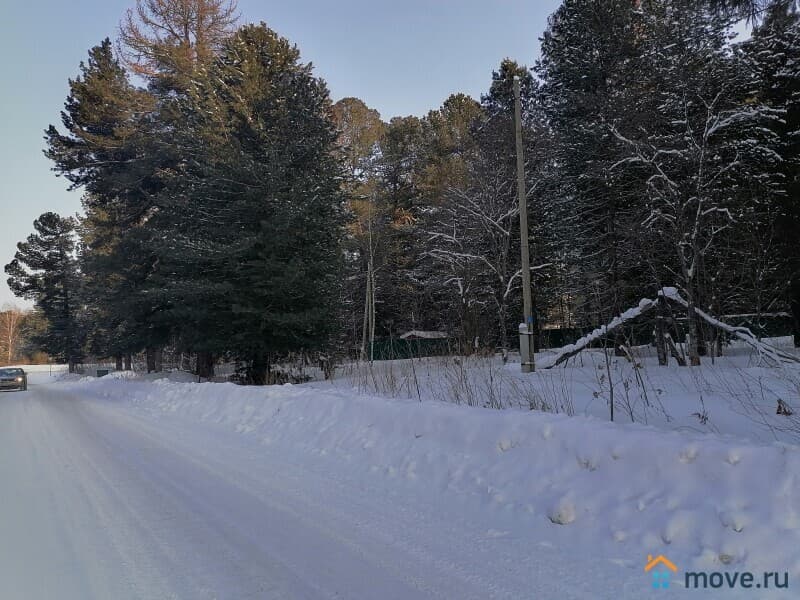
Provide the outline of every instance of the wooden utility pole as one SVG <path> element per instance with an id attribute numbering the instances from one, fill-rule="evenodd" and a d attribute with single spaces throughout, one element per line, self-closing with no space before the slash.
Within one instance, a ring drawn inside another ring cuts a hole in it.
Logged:
<path id="1" fill-rule="evenodd" d="M 532 299 L 527 210 L 527 203 L 525 183 L 525 171 L 523 149 L 520 81 L 519 77 L 515 75 L 513 83 L 515 102 L 515 125 L 516 147 L 517 181 L 517 191 L 519 206 L 521 246 L 521 272 L 523 295 L 524 321 L 519 326 L 521 363 L 522 372 L 527 373 L 535 371 L 535 363 L 533 337 L 534 331 L 534 321 L 532 313 Z"/>
<path id="2" fill-rule="evenodd" d="M 369 249 L 366 279 L 366 291 L 365 308 L 363 326 L 361 352 L 361 360 L 368 360 L 372 362 L 374 358 L 375 318 L 375 285 L 374 262 L 374 252 L 372 226 L 372 215 L 373 199 L 370 197 L 368 208 L 368 237 Z M 367 355 L 367 343 L 369 341 L 369 352 Z"/>

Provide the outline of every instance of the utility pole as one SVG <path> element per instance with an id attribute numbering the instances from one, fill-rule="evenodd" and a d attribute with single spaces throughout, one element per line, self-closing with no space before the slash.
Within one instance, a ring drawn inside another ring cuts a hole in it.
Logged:
<path id="1" fill-rule="evenodd" d="M 368 359 L 371 364 L 374 358 L 375 318 L 375 286 L 373 232 L 372 227 L 372 210 L 374 198 L 370 198 L 368 206 L 368 237 L 369 249 L 366 279 L 366 291 L 365 308 L 363 326 L 361 351 L 360 356 L 362 361 Z M 369 349 L 367 355 L 367 343 L 369 340 Z"/>
<path id="2" fill-rule="evenodd" d="M 529 373 L 535 371 L 535 363 L 533 337 L 534 333 L 534 321 L 532 313 L 532 302 L 527 209 L 527 203 L 525 183 L 525 171 L 523 151 L 520 78 L 515 75 L 513 83 L 515 102 L 515 125 L 516 147 L 517 181 L 517 191 L 519 206 L 521 246 L 521 272 L 523 296 L 524 321 L 519 325 L 520 342 L 521 368 L 523 373 Z"/>

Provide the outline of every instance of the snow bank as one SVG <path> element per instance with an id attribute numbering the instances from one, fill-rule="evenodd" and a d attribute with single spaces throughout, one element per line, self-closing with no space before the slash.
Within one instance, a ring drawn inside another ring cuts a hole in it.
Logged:
<path id="1" fill-rule="evenodd" d="M 293 453 L 362 475 L 366 488 L 389 477 L 395 485 L 415 486 L 433 502 L 452 502 L 454 506 L 470 506 L 510 519 L 522 535 L 549 535 L 608 557 L 621 556 L 636 562 L 648 554 L 665 553 L 684 570 L 786 570 L 796 579 L 800 571 L 800 447 L 784 444 L 760 445 L 716 436 L 666 432 L 639 425 L 620 426 L 591 418 L 513 411 L 496 411 L 449 405 L 383 399 L 306 385 L 246 389 L 231 385 L 101 380 L 58 384 L 86 398 L 107 401 L 137 412 L 256 437 L 269 451 Z"/>

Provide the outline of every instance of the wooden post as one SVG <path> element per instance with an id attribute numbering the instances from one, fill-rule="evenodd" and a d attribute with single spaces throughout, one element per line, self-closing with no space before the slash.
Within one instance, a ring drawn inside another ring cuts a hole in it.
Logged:
<path id="1" fill-rule="evenodd" d="M 532 297 L 530 267 L 527 205 L 523 148 L 520 81 L 519 77 L 515 75 L 513 83 L 515 102 L 515 125 L 517 180 L 517 193 L 519 205 L 520 221 L 521 253 L 521 270 L 523 294 L 524 327 L 520 326 L 520 347 L 522 372 L 526 373 L 535 371 L 535 359 L 533 339 L 534 327 L 532 311 Z"/>

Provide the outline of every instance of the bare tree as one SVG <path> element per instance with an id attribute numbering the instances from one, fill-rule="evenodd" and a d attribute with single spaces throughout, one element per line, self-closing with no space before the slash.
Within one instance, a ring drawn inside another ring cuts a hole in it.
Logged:
<path id="1" fill-rule="evenodd" d="M 428 236 L 426 256 L 442 265 L 442 285 L 451 286 L 457 293 L 462 306 L 467 307 L 474 303 L 494 305 L 501 348 L 508 348 L 507 322 L 508 310 L 514 294 L 518 294 L 521 286 L 521 271 L 519 263 L 519 207 L 514 191 L 515 181 L 504 173 L 478 161 L 478 165 L 473 165 L 473 184 L 466 189 L 450 188 L 446 202 L 427 211 L 426 231 Z M 551 266 L 546 264 L 532 267 L 532 271 Z M 537 190 L 534 185 L 529 191 L 529 197 Z"/>
<path id="2" fill-rule="evenodd" d="M 135 8 L 128 10 L 119 27 L 119 43 L 122 56 L 129 67 L 137 74 L 165 82 L 172 87 L 186 83 L 186 77 L 193 72 L 197 65 L 207 63 L 238 20 L 236 0 L 137 0 Z"/>
<path id="3" fill-rule="evenodd" d="M 775 190 L 771 174 L 779 158 L 774 150 L 775 140 L 768 126 L 780 113 L 748 98 L 748 92 L 753 86 L 753 75 L 724 43 L 728 24 L 701 12 L 679 15 L 685 26 L 676 28 L 655 12 L 649 16 L 642 38 L 654 50 L 643 54 L 642 70 L 661 85 L 649 122 L 626 134 L 621 133 L 624 123 L 610 129 L 621 147 L 627 147 L 632 152 L 613 166 L 611 170 L 642 169 L 647 182 L 641 222 L 646 229 L 671 247 L 676 261 L 668 269 L 687 301 L 688 356 L 691 365 L 700 365 L 700 323 L 695 309 L 708 308 L 709 300 L 703 298 L 701 283 L 711 262 L 731 264 L 730 251 L 719 240 L 743 229 L 747 231 L 763 209 L 764 200 Z M 634 105 L 637 89 L 621 92 L 622 101 Z M 681 41 L 680 49 L 666 54 L 656 52 L 662 47 L 678 47 L 677 40 Z"/>
<path id="4" fill-rule="evenodd" d="M 2 311 L 0 311 L 0 362 L 7 364 L 13 363 L 17 355 L 21 338 L 21 326 L 25 313 L 17 307 L 12 305 L 4 305 Z"/>

